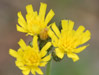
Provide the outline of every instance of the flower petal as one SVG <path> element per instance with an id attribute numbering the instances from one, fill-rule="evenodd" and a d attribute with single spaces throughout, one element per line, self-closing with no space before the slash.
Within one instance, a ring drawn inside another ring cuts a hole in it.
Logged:
<path id="1" fill-rule="evenodd" d="M 81 44 L 82 44 L 88 41 L 88 39 L 89 41 L 91 37 L 90 36 L 91 34 L 89 30 L 86 30 L 86 32 L 84 32 L 81 39 L 83 40 L 81 40 Z"/>
<path id="2" fill-rule="evenodd" d="M 34 47 L 36 51 L 37 50 L 39 53 L 38 43 L 37 39 L 38 41 L 38 37 L 35 35 L 33 38 L 33 49 Z"/>
<path id="3" fill-rule="evenodd" d="M 18 25 L 16 25 L 17 31 L 26 33 L 27 31 L 23 28 Z"/>
<path id="4" fill-rule="evenodd" d="M 24 28 L 26 28 L 26 22 L 23 16 L 22 15 L 21 11 L 19 12 L 18 13 L 18 23 Z"/>
<path id="5" fill-rule="evenodd" d="M 27 5 L 26 8 L 27 14 L 33 14 L 33 8 L 31 4 L 29 5 Z"/>
<path id="6" fill-rule="evenodd" d="M 35 70 L 37 73 L 42 75 L 43 73 L 41 69 L 37 67 L 36 69 L 35 67 Z"/>
<path id="7" fill-rule="evenodd" d="M 20 39 L 20 41 L 18 43 L 20 47 L 24 50 L 26 49 L 26 45 L 23 39 Z"/>
<path id="8" fill-rule="evenodd" d="M 41 64 L 40 62 L 40 67 L 45 67 L 47 63 L 48 62 L 42 62 Z"/>
<path id="9" fill-rule="evenodd" d="M 51 9 L 47 15 L 45 19 L 45 24 L 47 25 L 50 20 L 52 19 L 55 14 L 53 10 Z"/>
<path id="10" fill-rule="evenodd" d="M 23 67 L 24 65 L 25 64 L 21 61 L 23 60 L 19 61 L 15 61 L 16 66 L 21 67 L 19 66 Z"/>
<path id="11" fill-rule="evenodd" d="M 67 53 L 67 55 L 70 59 L 71 57 L 74 62 L 75 62 L 79 60 L 79 58 L 76 54 L 72 53 Z"/>
<path id="12" fill-rule="evenodd" d="M 33 69 L 32 67 L 31 72 L 32 74 L 35 75 L 36 75 L 34 67 Z"/>
<path id="13" fill-rule="evenodd" d="M 44 21 L 46 11 L 47 5 L 48 4 L 42 3 L 41 3 L 39 11 L 39 15 L 42 21 L 43 20 Z"/>
<path id="14" fill-rule="evenodd" d="M 58 38 L 57 37 L 51 29 L 49 29 L 48 32 L 48 34 L 52 40 L 52 42 L 54 46 L 55 47 L 56 47 L 58 42 Z"/>
<path id="15" fill-rule="evenodd" d="M 74 22 L 70 20 L 63 20 L 61 21 L 62 25 L 62 29 L 65 30 L 72 30 L 74 26 Z"/>
<path id="16" fill-rule="evenodd" d="M 41 57 L 44 57 L 47 53 L 47 51 L 41 51 L 40 54 Z"/>
<path id="17" fill-rule="evenodd" d="M 68 30 L 72 30 L 74 26 L 74 22 L 70 20 L 68 22 L 69 27 Z"/>
<path id="18" fill-rule="evenodd" d="M 68 28 L 68 20 L 61 20 L 62 25 L 61 23 L 62 27 L 62 29 L 65 30 L 69 29 Z"/>
<path id="19" fill-rule="evenodd" d="M 51 42 L 47 42 L 47 44 L 42 48 L 40 53 L 41 55 L 41 57 L 43 57 L 47 54 L 47 50 L 51 47 Z"/>
<path id="20" fill-rule="evenodd" d="M 41 49 L 47 51 L 50 47 L 51 46 L 51 42 L 47 42 L 46 45 Z"/>
<path id="21" fill-rule="evenodd" d="M 77 29 L 75 34 L 77 35 L 81 35 L 79 34 L 83 33 L 84 29 L 85 30 L 84 26 L 80 25 L 82 26 L 78 26 L 80 27 Z"/>
<path id="22" fill-rule="evenodd" d="M 51 54 L 47 55 L 49 56 L 44 57 L 41 61 L 45 61 L 45 62 L 50 60 L 51 58 Z"/>
<path id="23" fill-rule="evenodd" d="M 10 48 L 9 53 L 10 55 L 16 58 L 18 55 L 18 54 L 15 50 L 11 49 Z"/>
<path id="24" fill-rule="evenodd" d="M 62 59 L 64 57 L 64 53 L 58 48 L 56 48 L 55 51 L 57 56 Z"/>
<path id="25" fill-rule="evenodd" d="M 30 69 L 26 69 L 28 70 L 24 70 L 21 72 L 25 75 L 28 75 L 30 73 Z"/>
<path id="26" fill-rule="evenodd" d="M 27 70 L 30 69 L 26 66 L 19 66 L 17 67 L 21 70 Z"/>
<path id="27" fill-rule="evenodd" d="M 88 45 L 84 46 L 78 48 L 74 50 L 75 53 L 79 53 L 84 50 L 87 46 L 90 46 Z"/>
<path id="28" fill-rule="evenodd" d="M 60 36 L 60 32 L 55 23 L 53 23 L 52 26 L 52 28 L 55 33 L 59 38 Z"/>

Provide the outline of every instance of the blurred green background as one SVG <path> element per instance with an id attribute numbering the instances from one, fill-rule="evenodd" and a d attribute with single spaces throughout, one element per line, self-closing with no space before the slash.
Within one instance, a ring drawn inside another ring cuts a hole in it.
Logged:
<path id="1" fill-rule="evenodd" d="M 91 39 L 88 43 L 91 45 L 82 52 L 78 54 L 80 58 L 80 60 L 74 63 L 72 60 L 65 57 L 65 59 L 60 62 L 57 62 L 53 61 L 52 66 L 51 73 L 52 71 L 51 75 L 99 75 L 99 39 L 98 40 L 99 36 L 99 0 L 0 0 L 0 75 L 22 75 L 21 71 L 16 67 L 14 63 L 15 59 L 8 54 L 9 48 L 15 49 L 15 51 L 19 47 L 17 43 L 21 37 L 22 38 L 28 43 L 32 38 L 30 37 L 25 37 L 25 34 L 20 32 L 18 32 L 16 31 L 17 17 L 17 13 L 18 11 L 22 11 L 22 15 L 23 13 L 25 17 L 26 12 L 25 7 L 28 4 L 32 4 L 35 10 L 39 10 L 40 2 L 44 2 L 48 4 L 47 12 L 51 9 L 53 9 L 55 13 L 55 17 L 53 18 L 52 22 L 56 21 L 58 25 L 61 19 L 69 19 L 74 21 L 75 22 L 75 26 L 76 28 L 80 25 L 85 25 L 83 26 L 87 27 L 85 28 L 90 30 L 92 34 Z M 43 69 L 44 71 L 45 73 L 45 69 Z"/>

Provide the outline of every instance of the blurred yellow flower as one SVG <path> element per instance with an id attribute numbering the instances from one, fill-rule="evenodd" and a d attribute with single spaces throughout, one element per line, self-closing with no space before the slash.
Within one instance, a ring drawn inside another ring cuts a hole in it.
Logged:
<path id="1" fill-rule="evenodd" d="M 90 38 L 91 34 L 89 30 L 83 31 L 85 30 L 84 26 L 80 25 L 82 26 L 78 26 L 80 27 L 76 30 L 73 29 L 74 23 L 73 21 L 69 20 L 62 20 L 61 22 L 62 26 L 61 33 L 54 22 L 51 27 L 52 27 L 52 31 L 51 28 L 48 32 L 48 33 L 52 40 L 52 43 L 55 48 L 55 52 L 58 57 L 62 59 L 64 57 L 64 53 L 65 55 L 66 53 L 68 58 L 72 58 L 74 62 L 78 60 L 79 60 L 79 58 L 76 53 L 79 53 L 85 49 L 88 45 L 81 46 L 88 41 L 91 37 Z"/>
<path id="2" fill-rule="evenodd" d="M 24 18 L 21 13 L 21 12 L 22 11 L 18 12 L 18 21 L 19 25 L 16 25 L 17 29 L 17 31 L 23 32 L 28 34 L 26 35 L 31 35 L 32 36 L 36 34 L 40 34 L 43 30 L 44 32 L 44 29 L 49 29 L 50 24 L 48 27 L 48 24 L 55 14 L 53 10 L 52 9 L 48 12 L 47 16 L 46 13 L 47 4 L 43 3 L 40 3 L 40 7 L 39 12 L 38 14 L 37 11 L 34 11 L 32 5 L 31 4 L 26 6 L 26 10 L 27 12 L 26 17 L 26 21 Z M 46 15 L 46 17 L 44 16 Z"/>
<path id="3" fill-rule="evenodd" d="M 51 42 L 48 42 L 40 51 L 37 43 L 37 41 L 38 37 L 36 36 L 34 36 L 33 41 L 33 47 L 27 46 L 23 40 L 21 39 L 18 43 L 20 47 L 18 50 L 19 51 L 16 51 L 12 49 L 9 50 L 9 54 L 17 59 L 16 60 L 15 62 L 17 67 L 22 70 L 23 75 L 29 75 L 30 71 L 31 71 L 32 74 L 36 75 L 36 73 L 34 72 L 36 72 L 41 75 L 43 74 L 43 73 L 39 67 L 44 67 L 51 58 L 51 54 L 47 55 L 47 51 L 50 46 L 51 46 Z"/>

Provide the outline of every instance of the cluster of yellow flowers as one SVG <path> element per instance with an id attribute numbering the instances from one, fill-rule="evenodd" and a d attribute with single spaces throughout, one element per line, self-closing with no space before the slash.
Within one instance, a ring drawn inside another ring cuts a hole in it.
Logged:
<path id="1" fill-rule="evenodd" d="M 65 53 L 69 59 L 71 57 L 74 62 L 80 59 L 79 58 L 77 55 L 77 53 L 79 53 L 85 49 L 88 45 L 81 46 L 85 43 L 91 38 L 91 34 L 89 30 L 86 30 L 85 32 L 85 27 L 83 26 L 79 26 L 77 30 L 75 30 L 73 29 L 74 25 L 74 22 L 70 20 L 61 20 L 61 23 L 62 27 L 61 32 L 58 28 L 55 23 L 51 23 L 49 26 L 48 24 L 55 14 L 53 10 L 51 9 L 45 17 L 47 5 L 46 3 L 41 3 L 40 6 L 39 13 L 36 12 L 38 11 L 34 11 L 32 5 L 27 5 L 26 8 L 27 13 L 26 16 L 26 21 L 24 18 L 21 13 L 22 12 L 18 12 L 18 21 L 19 25 L 16 25 L 18 31 L 22 32 L 27 33 L 27 35 L 33 36 L 32 46 L 28 45 L 26 45 L 24 41 L 21 38 L 20 41 L 18 43 L 20 47 L 18 50 L 19 51 L 16 51 L 12 49 L 9 50 L 9 54 L 14 57 L 16 58 L 16 59 L 15 63 L 18 68 L 21 69 L 23 74 L 25 75 L 29 75 L 30 72 L 35 75 L 36 75 L 36 72 L 41 75 L 43 75 L 43 73 L 40 67 L 45 67 L 48 62 L 50 61 L 53 56 L 52 55 L 51 57 L 52 53 L 48 53 L 49 48 L 52 46 L 54 47 L 54 50 L 53 50 L 58 58 L 63 59 Z M 40 50 L 38 42 L 38 38 L 39 36 L 41 40 L 46 40 L 47 38 L 51 38 L 51 42 L 47 42 Z"/>

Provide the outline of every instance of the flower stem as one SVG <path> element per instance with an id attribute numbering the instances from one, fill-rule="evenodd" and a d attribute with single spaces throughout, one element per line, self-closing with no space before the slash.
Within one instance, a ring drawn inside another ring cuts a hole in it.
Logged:
<path id="1" fill-rule="evenodd" d="M 50 60 L 47 65 L 46 70 L 46 75 L 51 75 L 51 64 L 52 60 Z"/>

